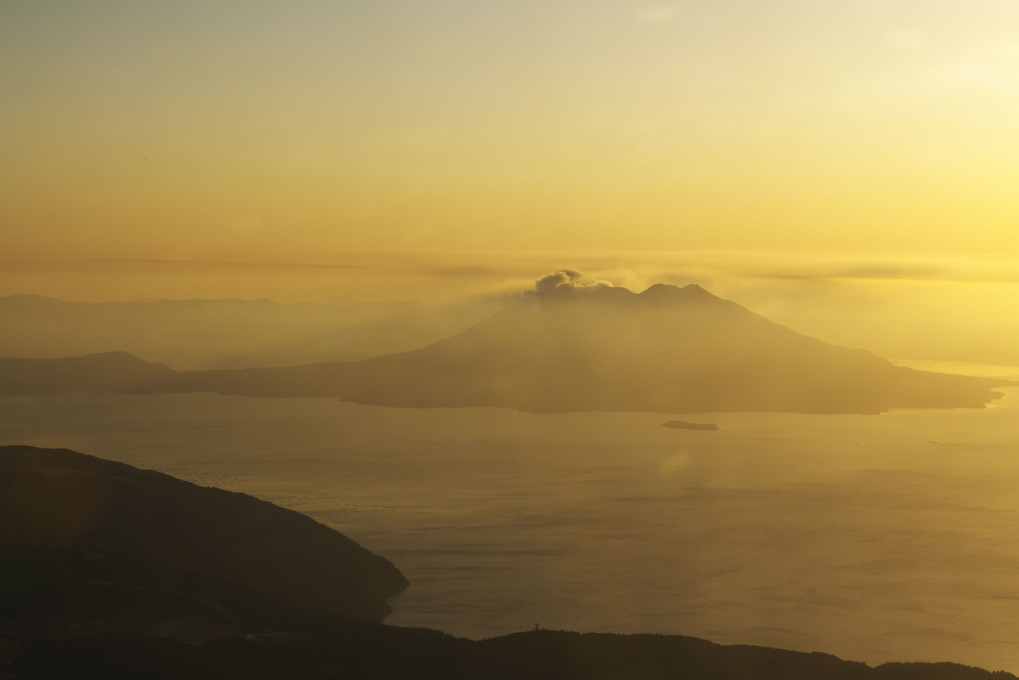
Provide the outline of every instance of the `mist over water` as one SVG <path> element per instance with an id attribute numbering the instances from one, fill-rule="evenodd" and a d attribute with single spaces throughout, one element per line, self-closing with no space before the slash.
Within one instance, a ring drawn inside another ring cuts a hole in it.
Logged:
<path id="1" fill-rule="evenodd" d="M 255 496 L 307 514 L 393 561 L 411 582 L 387 622 L 478 638 L 531 629 L 685 634 L 717 641 L 826 652 L 861 661 L 949 661 L 1019 672 L 1019 381 L 986 408 L 937 409 L 988 403 L 992 376 L 1019 380 L 1019 204 L 1015 201 L 1019 64 L 1016 0 L 849 2 L 404 2 L 64 2 L 0 2 L 0 236 L 0 394 L 0 409 L 0 443 L 66 448 Z M 907 368 L 938 369 L 922 359 L 1009 365 L 990 368 L 956 364 L 948 377 L 901 369 L 878 357 L 908 357 Z M 677 418 L 717 430 L 661 426 Z M 89 625 L 121 646 L 98 618 Z M 0 680 L 8 645 L 0 635 Z"/>
<path id="2" fill-rule="evenodd" d="M 65 447 L 162 471 L 194 482 L 249 493 L 311 515 L 395 562 L 412 584 L 395 602 L 390 624 L 435 628 L 475 638 L 540 627 L 592 631 L 671 633 L 834 654 L 871 663 L 893 660 L 944 660 L 1018 672 L 1019 574 L 1019 390 L 1013 389 L 988 409 L 901 411 L 876 416 L 727 413 L 684 418 L 719 424 L 717 433 L 665 428 L 666 415 L 614 413 L 527 414 L 503 409 L 399 409 L 353 405 L 328 399 L 253 399 L 202 394 L 140 397 L 79 395 L 0 398 L 0 442 Z"/>

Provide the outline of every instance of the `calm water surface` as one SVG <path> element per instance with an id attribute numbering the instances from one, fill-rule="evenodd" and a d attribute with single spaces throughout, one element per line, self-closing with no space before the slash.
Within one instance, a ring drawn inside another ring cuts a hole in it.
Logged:
<path id="1" fill-rule="evenodd" d="M 685 418 L 720 425 L 717 433 L 661 428 L 667 417 L 655 414 L 526 414 L 500 409 L 405 410 L 353 405 L 326 399 L 254 399 L 213 395 L 0 397 L 0 442 L 64 447 L 163 471 L 194 482 L 250 493 L 313 516 L 394 561 L 413 583 L 394 603 L 393 624 L 431 627 L 474 638 L 533 628 L 690 634 L 725 643 L 749 643 L 828 653 L 873 664 L 890 660 L 947 660 L 1019 673 L 1019 391 L 1012 387 L 1005 399 L 984 410 L 901 411 L 879 416 L 808 416 L 792 414 L 718 414 Z"/>

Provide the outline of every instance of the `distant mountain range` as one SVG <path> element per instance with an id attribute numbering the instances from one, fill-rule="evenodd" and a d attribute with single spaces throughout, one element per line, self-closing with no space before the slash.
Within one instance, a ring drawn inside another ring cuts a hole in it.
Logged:
<path id="1" fill-rule="evenodd" d="M 344 366 L 321 367 L 303 381 L 288 382 L 296 373 L 209 373 L 175 377 L 188 389 L 199 387 L 220 391 L 248 385 L 274 386 L 277 395 L 311 384 L 341 386 L 331 394 L 355 402 L 404 406 L 506 406 L 534 412 L 596 410 L 684 412 L 737 411 L 876 412 L 896 407 L 977 406 L 992 400 L 989 381 L 906 370 L 864 351 L 832 346 L 796 333 L 693 285 L 682 288 L 658 284 L 639 294 L 615 286 L 517 305 L 457 335 L 415 351 L 375 358 Z"/>
<path id="2" fill-rule="evenodd" d="M 835 346 L 799 334 L 693 285 L 678 287 L 659 284 L 637 294 L 625 288 L 608 286 L 531 297 L 464 331 L 420 349 L 362 360 L 281 367 L 178 372 L 117 354 L 96 355 L 74 360 L 0 359 L 0 393 L 35 393 L 80 390 L 135 392 L 209 392 L 265 397 L 326 396 L 359 403 L 407 407 L 501 406 L 534 412 L 609 410 L 680 413 L 728 411 L 780 411 L 818 413 L 875 413 L 894 408 L 982 407 L 1000 395 L 991 389 L 1009 381 L 926 372 L 896 366 L 866 351 Z"/>
<path id="3" fill-rule="evenodd" d="M 459 639 L 435 630 L 398 628 L 376 624 L 387 611 L 385 599 L 407 584 L 392 564 L 305 516 L 241 494 L 197 486 L 157 473 L 69 451 L 10 446 L 0 448 L 0 678 L 152 679 L 383 679 L 605 680 L 620 678 L 691 678 L 713 680 L 1014 680 L 1016 676 L 947 663 L 888 663 L 874 668 L 828 655 L 746 646 L 724 646 L 684 636 L 585 634 L 537 630 L 481 641 Z"/>
<path id="4" fill-rule="evenodd" d="M 415 302 L 346 302 L 294 303 L 260 300 L 157 300 L 126 302 L 67 302 L 36 295 L 0 296 L 0 356 L 65 357 L 119 350 L 181 368 L 235 368 L 332 361 L 349 361 L 416 348 L 465 329 L 500 309 L 498 301 L 476 299 L 454 305 L 428 306 Z"/>
<path id="5" fill-rule="evenodd" d="M 0 358 L 0 394 L 13 394 L 36 395 L 81 391 L 100 392 L 129 392 L 141 385 L 172 379 L 178 374 L 166 365 L 144 361 L 125 352 L 108 352 L 79 357 L 52 359 Z"/>

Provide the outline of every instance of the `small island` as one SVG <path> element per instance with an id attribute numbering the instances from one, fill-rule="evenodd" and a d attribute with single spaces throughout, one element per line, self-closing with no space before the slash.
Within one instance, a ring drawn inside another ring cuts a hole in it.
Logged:
<path id="1" fill-rule="evenodd" d="M 665 427 L 676 429 L 708 431 L 717 431 L 719 428 L 717 424 L 711 423 L 695 423 L 679 420 L 674 420 L 661 424 Z"/>

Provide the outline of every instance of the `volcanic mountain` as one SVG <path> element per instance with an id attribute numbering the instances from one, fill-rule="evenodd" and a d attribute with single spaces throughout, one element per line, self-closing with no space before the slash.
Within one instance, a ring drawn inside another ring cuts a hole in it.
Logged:
<path id="1" fill-rule="evenodd" d="M 979 407 L 1000 396 L 989 388 L 1008 382 L 927 372 L 899 367 L 868 352 L 830 345 L 775 324 L 733 302 L 718 298 L 695 284 L 682 287 L 658 284 L 638 294 L 621 287 L 566 288 L 528 298 L 468 330 L 417 350 L 354 362 L 257 369 L 198 371 L 161 377 L 137 387 L 146 391 L 207 391 L 254 396 L 329 396 L 360 403 L 407 407 L 503 406 L 534 412 L 606 410 L 675 412 L 770 411 L 830 413 L 877 413 L 891 408 Z"/>

